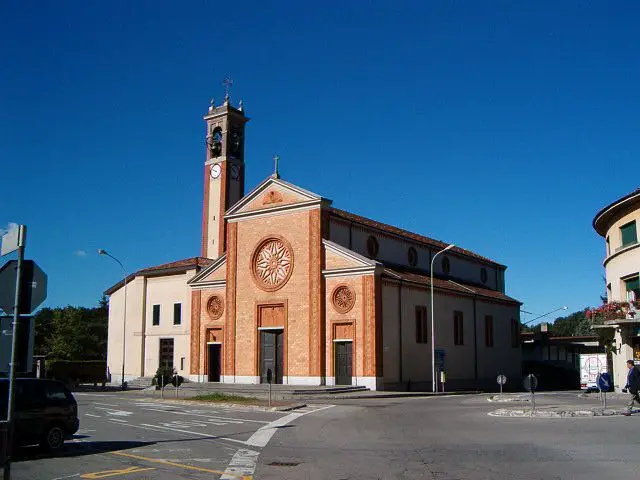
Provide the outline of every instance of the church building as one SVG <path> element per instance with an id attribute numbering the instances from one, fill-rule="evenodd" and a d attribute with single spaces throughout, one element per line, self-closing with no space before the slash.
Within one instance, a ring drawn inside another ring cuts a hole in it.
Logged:
<path id="1" fill-rule="evenodd" d="M 108 365 L 113 382 L 120 382 L 124 364 L 125 380 L 153 376 L 159 365 L 171 366 L 190 381 L 251 384 L 266 383 L 269 371 L 273 383 L 313 386 L 350 385 L 379 389 L 432 389 L 435 379 L 438 389 L 495 388 L 495 377 L 501 373 L 519 382 L 521 367 L 519 302 L 505 294 L 505 266 L 476 253 L 336 208 L 329 199 L 280 178 L 276 165 L 275 172 L 246 194 L 244 146 L 247 120 L 241 104 L 234 108 L 227 96 L 222 106 L 211 105 L 204 119 L 206 126 L 206 154 L 203 170 L 202 240 L 200 256 L 147 268 L 132 274 L 106 291 L 110 297 L 109 314 Z M 433 311 L 430 275 L 433 264 Z"/>

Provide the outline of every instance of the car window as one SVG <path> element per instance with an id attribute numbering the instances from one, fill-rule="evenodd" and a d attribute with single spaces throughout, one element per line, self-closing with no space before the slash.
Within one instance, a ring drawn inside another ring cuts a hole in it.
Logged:
<path id="1" fill-rule="evenodd" d="M 69 399 L 66 389 L 60 384 L 53 382 L 47 382 L 45 389 L 45 395 L 48 402 L 57 403 L 67 403 Z"/>
<path id="2" fill-rule="evenodd" d="M 39 408 L 43 407 L 42 391 L 40 386 L 40 382 L 34 381 L 22 381 L 18 380 L 15 387 L 16 401 L 16 410 L 26 410 L 34 408 Z"/>

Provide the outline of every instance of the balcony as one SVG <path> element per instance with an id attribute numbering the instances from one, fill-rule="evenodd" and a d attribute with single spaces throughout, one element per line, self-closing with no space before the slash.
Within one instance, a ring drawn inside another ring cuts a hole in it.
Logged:
<path id="1" fill-rule="evenodd" d="M 623 245 L 615 249 L 615 253 L 617 253 L 625 249 L 638 245 L 639 242 L 637 240 Z"/>

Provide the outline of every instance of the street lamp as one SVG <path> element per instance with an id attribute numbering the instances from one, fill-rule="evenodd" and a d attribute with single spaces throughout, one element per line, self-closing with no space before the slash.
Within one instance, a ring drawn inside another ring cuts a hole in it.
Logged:
<path id="1" fill-rule="evenodd" d="M 123 273 L 124 283 L 124 298 L 123 333 L 122 368 L 121 390 L 125 390 L 125 364 L 126 342 L 126 326 L 127 304 L 127 274 L 125 269 L 122 263 L 116 258 L 103 249 L 98 249 L 98 255 L 104 255 L 109 257 L 119 264 L 122 269 Z"/>
<path id="2" fill-rule="evenodd" d="M 540 315 L 526 322 L 522 323 L 522 325 L 526 325 L 536 320 L 547 316 L 558 311 L 562 310 L 566 310 L 569 308 L 566 306 L 562 306 L 542 315 Z M 520 310 L 525 313 L 530 313 L 523 310 Z"/>
<path id="3" fill-rule="evenodd" d="M 450 244 L 450 245 L 439 251 L 433 256 L 431 260 L 430 271 L 430 278 L 431 300 L 431 349 L 432 371 L 432 392 L 436 394 L 436 382 L 435 359 L 435 340 L 434 317 L 434 290 L 433 281 L 434 261 L 437 256 L 445 251 L 449 250 L 455 246 L 454 244 Z"/>

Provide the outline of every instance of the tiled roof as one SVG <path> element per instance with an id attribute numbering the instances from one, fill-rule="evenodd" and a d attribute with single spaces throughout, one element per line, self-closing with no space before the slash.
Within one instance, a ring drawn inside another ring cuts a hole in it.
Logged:
<path id="1" fill-rule="evenodd" d="M 434 289 L 470 296 L 474 295 L 503 303 L 515 305 L 521 305 L 522 303 L 515 299 L 501 292 L 453 281 L 440 278 L 434 277 Z M 422 285 L 426 287 L 430 287 L 430 276 L 426 275 L 409 272 L 404 272 L 385 268 L 383 276 L 392 279 L 397 279 Z"/>
<path id="2" fill-rule="evenodd" d="M 137 276 L 145 276 L 147 277 L 166 274 L 175 274 L 182 273 L 195 268 L 197 269 L 205 267 L 211 264 L 215 260 L 203 257 L 191 257 L 193 258 L 184 259 L 155 266 L 142 269 L 127 276 L 127 284 Z M 109 295 L 120 288 L 124 285 L 124 279 L 123 279 L 105 291 L 105 295 Z"/>
<path id="3" fill-rule="evenodd" d="M 449 244 L 425 236 L 410 232 L 400 228 L 386 224 L 339 209 L 332 207 L 328 209 L 334 216 L 349 222 L 353 222 L 411 240 L 428 246 L 435 247 L 440 249 L 445 248 Z M 505 266 L 490 259 L 477 254 L 473 252 L 456 246 L 450 250 L 456 252 L 462 255 L 476 259 L 489 264 L 505 268 Z"/>

